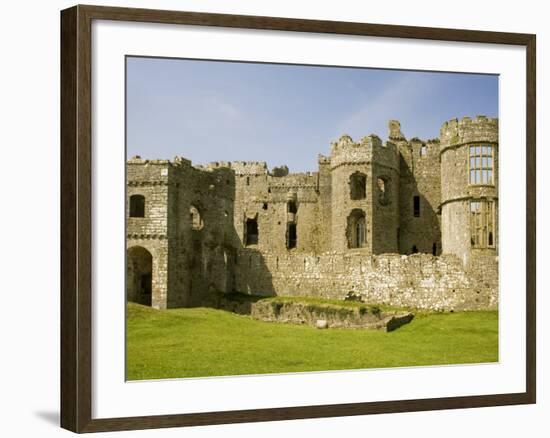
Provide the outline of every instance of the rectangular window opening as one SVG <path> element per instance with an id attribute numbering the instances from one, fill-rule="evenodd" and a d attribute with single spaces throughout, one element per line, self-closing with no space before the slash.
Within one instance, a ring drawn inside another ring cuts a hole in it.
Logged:
<path id="1" fill-rule="evenodd" d="M 292 249 L 290 248 L 295 248 L 297 244 L 297 228 L 295 223 L 288 223 L 287 226 L 287 248 Z"/>
<path id="2" fill-rule="evenodd" d="M 414 217 L 420 217 L 420 197 L 418 196 L 414 196 L 413 199 L 413 213 Z"/>
<path id="3" fill-rule="evenodd" d="M 496 246 L 495 225 L 495 212 L 494 201 L 476 201 L 470 201 L 470 220 L 471 242 L 471 246 L 475 248 L 493 248 Z"/>

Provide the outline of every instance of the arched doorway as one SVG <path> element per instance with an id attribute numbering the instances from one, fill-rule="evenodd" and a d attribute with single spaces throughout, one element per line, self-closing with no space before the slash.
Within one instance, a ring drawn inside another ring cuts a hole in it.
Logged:
<path id="1" fill-rule="evenodd" d="M 135 246 L 127 249 L 127 300 L 148 306 L 152 306 L 152 256 L 150 252 L 144 248 L 139 246 Z"/>

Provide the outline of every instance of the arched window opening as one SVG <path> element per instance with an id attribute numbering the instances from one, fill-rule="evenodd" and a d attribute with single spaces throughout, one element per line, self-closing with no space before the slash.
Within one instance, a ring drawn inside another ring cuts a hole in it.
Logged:
<path id="1" fill-rule="evenodd" d="M 288 223 L 287 226 L 286 241 L 286 245 L 288 249 L 295 248 L 297 245 L 297 227 L 295 223 Z"/>
<path id="2" fill-rule="evenodd" d="M 411 248 L 411 253 L 414 254 L 418 253 L 418 250 L 416 245 L 413 245 L 412 250 Z"/>
<path id="3" fill-rule="evenodd" d="M 132 217 L 145 217 L 145 197 L 142 195 L 133 195 L 130 197 L 130 201 L 129 216 Z"/>
<path id="4" fill-rule="evenodd" d="M 427 148 L 425 144 L 422 144 L 421 148 L 420 149 L 420 156 L 425 156 L 427 152 Z"/>
<path id="5" fill-rule="evenodd" d="M 192 230 L 201 230 L 204 226 L 204 224 L 201 216 L 199 211 L 195 206 L 191 205 L 189 212 L 189 218 Z"/>
<path id="6" fill-rule="evenodd" d="M 350 177 L 349 186 L 350 184 L 350 199 L 354 200 L 366 199 L 366 175 L 359 172 L 354 172 Z"/>
<path id="7" fill-rule="evenodd" d="M 381 205 L 387 205 L 389 204 L 390 194 L 389 196 L 390 186 L 389 179 L 385 177 L 379 177 L 377 178 L 378 200 Z"/>
<path id="8" fill-rule="evenodd" d="M 358 209 L 354 209 L 348 217 L 347 235 L 348 241 L 348 248 L 362 248 L 366 246 L 366 223 L 365 214 L 362 210 Z"/>
<path id="9" fill-rule="evenodd" d="M 245 245 L 253 245 L 258 244 L 258 226 L 257 219 L 255 218 L 253 219 L 247 219 L 246 222 L 245 227 L 246 225 L 245 234 Z"/>
<path id="10" fill-rule="evenodd" d="M 139 246 L 135 246 L 127 249 L 127 297 L 128 301 L 134 302 L 145 305 L 151 306 L 152 302 L 152 256 L 150 252 L 144 248 Z"/>

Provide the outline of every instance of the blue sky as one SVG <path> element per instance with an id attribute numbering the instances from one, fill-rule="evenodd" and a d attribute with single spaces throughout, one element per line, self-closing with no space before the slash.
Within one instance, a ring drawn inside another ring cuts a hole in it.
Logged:
<path id="1" fill-rule="evenodd" d="M 131 57 L 127 61 L 127 156 L 140 155 L 144 158 L 173 158 L 176 154 L 191 159 L 195 165 L 223 160 L 267 161 L 269 168 L 286 163 L 292 172 L 317 171 L 317 154 L 329 154 L 330 143 L 346 132 L 356 140 L 373 132 L 386 141 L 388 132 L 387 123 L 390 118 L 399 120 L 405 137 L 436 138 L 442 123 L 451 118 L 477 115 L 498 116 L 498 77 L 491 75 L 384 70 L 375 69 L 306 66 Z"/>

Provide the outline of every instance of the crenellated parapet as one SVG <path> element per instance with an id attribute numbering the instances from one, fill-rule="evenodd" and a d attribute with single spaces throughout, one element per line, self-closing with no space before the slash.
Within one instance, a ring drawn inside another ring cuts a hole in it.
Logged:
<path id="1" fill-rule="evenodd" d="M 230 167 L 234 170 L 237 175 L 268 175 L 268 168 L 266 162 L 252 161 L 234 161 L 230 163 Z"/>
<path id="2" fill-rule="evenodd" d="M 482 142 L 498 143 L 498 118 L 490 118 L 480 115 L 473 119 L 469 117 L 464 117 L 459 120 L 455 118 L 444 123 L 440 130 L 441 151 L 443 152 L 446 148 L 459 146 L 467 143 Z"/>
<path id="3" fill-rule="evenodd" d="M 344 135 L 338 140 L 331 144 L 331 149 L 330 164 L 332 169 L 348 164 L 354 165 L 361 164 L 367 164 L 373 162 L 373 160 L 380 160 L 385 162 L 389 165 L 396 165 L 398 158 L 397 150 L 392 143 L 383 144 L 381 138 L 374 134 L 371 135 L 364 137 L 358 142 L 354 142 L 352 138 L 348 135 Z M 320 160 L 325 160 L 325 157 L 320 158 Z"/>

